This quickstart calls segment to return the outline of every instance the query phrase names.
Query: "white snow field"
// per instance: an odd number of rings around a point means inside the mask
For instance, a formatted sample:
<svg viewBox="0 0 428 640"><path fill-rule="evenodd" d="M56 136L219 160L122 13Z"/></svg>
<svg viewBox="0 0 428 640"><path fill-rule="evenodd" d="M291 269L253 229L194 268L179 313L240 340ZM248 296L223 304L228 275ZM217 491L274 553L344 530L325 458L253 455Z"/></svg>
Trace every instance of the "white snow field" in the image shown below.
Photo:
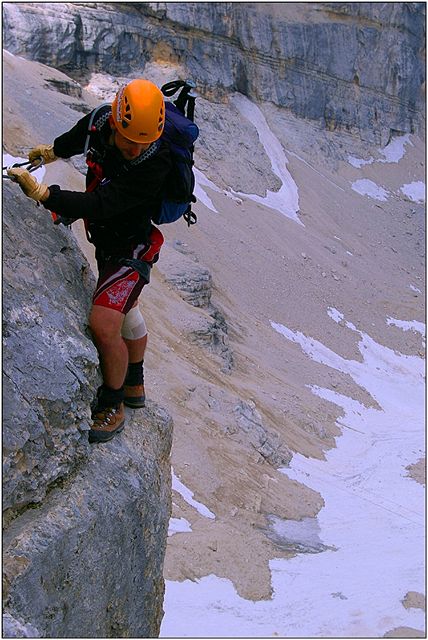
<svg viewBox="0 0 428 640"><path fill-rule="evenodd" d="M273 596L269 601L252 602L239 597L230 581L211 575L196 581L166 582L165 615L161 630L161 637L380 637L391 628L405 626L423 629L425 614L420 609L405 609L401 602L408 591L424 592L424 487L409 477L406 467L422 457L424 445L424 361L420 357L403 355L379 344L348 321L346 326L360 335L359 347L363 361L346 360L316 340L272 321L272 328L294 343L311 359L350 375L356 383L368 391L379 407L366 407L353 399L327 389L313 387L312 392L343 408L343 417L338 421L344 434L337 439L337 448L328 451L325 462L295 454L289 468L281 470L290 477L320 492L326 502L316 520L316 530L320 541L327 549L319 553L300 553L291 560L271 560ZM344 318L339 311L330 308L329 315L335 323ZM302 543L309 533L306 525L302 530Z"/></svg>

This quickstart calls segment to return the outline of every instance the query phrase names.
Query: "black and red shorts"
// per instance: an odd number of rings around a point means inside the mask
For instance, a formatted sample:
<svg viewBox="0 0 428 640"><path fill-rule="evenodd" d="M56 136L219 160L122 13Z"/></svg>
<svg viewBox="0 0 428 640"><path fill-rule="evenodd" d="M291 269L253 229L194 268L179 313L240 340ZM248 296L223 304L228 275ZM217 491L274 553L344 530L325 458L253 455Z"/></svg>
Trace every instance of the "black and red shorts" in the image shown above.
<svg viewBox="0 0 428 640"><path fill-rule="evenodd" d="M122 265L115 257L98 263L99 269L99 275L92 301L94 305L110 308L125 314L133 307L147 281L139 272L129 266ZM127 257L145 262L151 265L156 261L164 240L162 233L156 227L152 227L149 244L140 244L133 250L131 255Z"/></svg>

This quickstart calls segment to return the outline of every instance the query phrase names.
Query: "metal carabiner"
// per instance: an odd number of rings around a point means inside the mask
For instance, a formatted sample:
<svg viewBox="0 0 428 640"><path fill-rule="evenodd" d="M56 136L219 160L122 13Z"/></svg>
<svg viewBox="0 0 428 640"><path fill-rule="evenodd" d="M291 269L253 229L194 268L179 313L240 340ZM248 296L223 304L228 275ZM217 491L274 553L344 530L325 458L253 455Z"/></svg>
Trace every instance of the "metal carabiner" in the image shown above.
<svg viewBox="0 0 428 640"><path fill-rule="evenodd" d="M36 160L37 160L37 164L35 165L27 160L21 163L15 163L11 165L2 167L2 172L10 170L8 169L16 168L25 167L28 172L33 172L40 168L44 163L43 157L39 156ZM2 179L8 179L12 181L16 181L15 179L7 175L2 174Z"/></svg>

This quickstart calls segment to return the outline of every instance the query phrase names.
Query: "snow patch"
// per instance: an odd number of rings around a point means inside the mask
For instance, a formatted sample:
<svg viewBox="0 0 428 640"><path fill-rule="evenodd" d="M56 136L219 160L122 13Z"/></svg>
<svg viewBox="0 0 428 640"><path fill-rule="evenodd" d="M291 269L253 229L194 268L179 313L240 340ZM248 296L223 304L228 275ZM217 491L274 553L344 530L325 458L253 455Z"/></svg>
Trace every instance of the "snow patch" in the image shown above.
<svg viewBox="0 0 428 640"><path fill-rule="evenodd" d="M218 214L218 211L205 190L208 188L229 198L238 204L242 204L242 200L234 195L229 189L229 191L221 189L205 176L201 171L194 167L195 181L194 196L209 209Z"/></svg>
<svg viewBox="0 0 428 640"><path fill-rule="evenodd" d="M418 181L406 184L405 184L400 188L401 192L411 200L414 202L421 203L425 202L426 197L425 192L425 183L421 181Z"/></svg>
<svg viewBox="0 0 428 640"><path fill-rule="evenodd" d="M387 163L397 163L404 157L406 149L405 148L407 144L413 145L410 139L410 133L396 138L395 138L383 148L378 149L379 153L384 157L377 160L371 157L367 160L348 155L348 161L353 167L360 168L363 166L373 164L374 162Z"/></svg>
<svg viewBox="0 0 428 640"><path fill-rule="evenodd" d="M186 487L177 477L172 469L172 489L178 492L190 506L194 507L202 516L212 519L215 519L215 514L210 511L207 507L193 498L194 494L191 490Z"/></svg>
<svg viewBox="0 0 428 640"><path fill-rule="evenodd" d="M344 412L338 423L344 431L335 448L327 453L325 461L310 459L295 453L289 467L281 471L291 479L305 484L320 492L326 502L318 517L322 541L336 548L333 556L329 551L310 558L301 556L288 562L277 560L271 563L274 590L284 589L284 581L296 595L294 606L290 597L283 604L289 611L312 612L312 622L299 623L294 613L294 624L286 635L323 637L325 629L334 637L380 636L394 626L413 626L422 630L424 613L413 611L412 623L407 613L400 611L403 594L408 590L424 591L424 489L408 477L406 467L424 454L424 360L420 357L403 355L377 343L368 335L355 329L352 323L346 321L346 326L359 334L362 362L346 360L314 339L275 323L270 324L289 340L297 343L310 358L348 374L376 400L381 410L363 405L350 397L319 387L311 387L314 394L341 407ZM422 323L402 323L402 329L414 328L423 331ZM342 314L334 309L329 309L330 318L343 319ZM339 593L343 595L335 602L326 598Z"/></svg>
<svg viewBox="0 0 428 640"><path fill-rule="evenodd" d="M384 157L377 160L371 157L367 160L348 155L348 162L353 166L357 168L372 164L375 162L386 163L397 163L405 156L405 148L407 144L413 145L410 139L410 133L396 138L395 138L382 149L378 149L379 153Z"/></svg>
<svg viewBox="0 0 428 640"><path fill-rule="evenodd" d="M379 149L379 151L384 157L384 159L380 159L379 162L386 163L397 163L404 157L406 144L414 145L410 140L410 133L402 136L395 138L385 147L383 149Z"/></svg>
<svg viewBox="0 0 428 640"><path fill-rule="evenodd" d="M299 199L297 186L287 168L288 160L279 141L271 131L263 114L257 105L253 103L243 95L237 94L232 97L231 101L245 118L255 126L260 140L271 162L272 170L276 176L280 178L282 185L278 192L267 191L267 195L264 198L255 194L236 193L236 195L248 198L256 202L280 212L287 217L304 226L298 216L299 208Z"/></svg>
<svg viewBox="0 0 428 640"><path fill-rule="evenodd" d="M194 167L195 181L194 195L197 199L209 209L218 214L218 211L213 203L211 199L206 192L206 188L209 188L214 191L218 193L222 193L222 190L205 176L201 171Z"/></svg>
<svg viewBox="0 0 428 640"><path fill-rule="evenodd" d="M200 579L187 579L181 582L165 581L164 615L161 626L159 638L220 638L261 637L265 636L263 622L257 622L258 603L244 600L237 594L233 584L230 580L211 574ZM273 622L269 625L272 630L276 628ZM247 622L246 617L251 617L252 623ZM250 615L246 616L248 608Z"/></svg>
<svg viewBox="0 0 428 640"><path fill-rule="evenodd" d="M328 308L327 312L330 318L331 318L337 323L344 320L344 318L343 314L336 309L331 307L329 308Z"/></svg>
<svg viewBox="0 0 428 640"><path fill-rule="evenodd" d="M351 187L355 191L361 195L366 195L374 199L381 201L386 201L388 196L388 192L384 188L379 186L371 180L367 179L360 179L352 183Z"/></svg>
<svg viewBox="0 0 428 640"><path fill-rule="evenodd" d="M192 531L190 523L184 518L183 517L179 518L170 518L169 522L168 533L168 537L169 537L177 533L186 532L190 532Z"/></svg>
<svg viewBox="0 0 428 640"><path fill-rule="evenodd" d="M371 164L375 161L372 157L369 160L359 159L352 156L348 156L348 162L353 166L357 168L361 168L363 166Z"/></svg>
<svg viewBox="0 0 428 640"><path fill-rule="evenodd" d="M399 320L389 317L387 319L387 324L396 326L400 328L404 331L408 331L411 330L420 333L424 338L426 331L426 327L424 323L417 321L407 321Z"/></svg>

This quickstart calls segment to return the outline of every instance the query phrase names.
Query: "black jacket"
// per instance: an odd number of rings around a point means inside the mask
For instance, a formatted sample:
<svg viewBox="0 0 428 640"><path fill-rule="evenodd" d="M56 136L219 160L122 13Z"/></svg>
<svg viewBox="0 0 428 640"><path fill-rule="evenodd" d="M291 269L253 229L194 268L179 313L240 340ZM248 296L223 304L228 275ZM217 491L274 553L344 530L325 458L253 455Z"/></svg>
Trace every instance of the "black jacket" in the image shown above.
<svg viewBox="0 0 428 640"><path fill-rule="evenodd" d="M149 150L133 161L124 160L117 148L109 144L111 129L108 119L111 109L107 104L97 112L94 122L97 130L91 134L90 143L93 159L102 167L104 180L93 192L78 192L63 190L57 185L50 186L50 197L42 204L48 209L66 218L83 218L87 219L92 240L98 248L118 254L128 253L130 247L147 240L150 232L151 218L159 208L171 166L170 150L168 144L160 139ZM54 140L54 154L61 158L66 158L83 153L92 114L88 114L77 122L73 128ZM86 180L87 187L94 178L92 171L88 169Z"/></svg>

